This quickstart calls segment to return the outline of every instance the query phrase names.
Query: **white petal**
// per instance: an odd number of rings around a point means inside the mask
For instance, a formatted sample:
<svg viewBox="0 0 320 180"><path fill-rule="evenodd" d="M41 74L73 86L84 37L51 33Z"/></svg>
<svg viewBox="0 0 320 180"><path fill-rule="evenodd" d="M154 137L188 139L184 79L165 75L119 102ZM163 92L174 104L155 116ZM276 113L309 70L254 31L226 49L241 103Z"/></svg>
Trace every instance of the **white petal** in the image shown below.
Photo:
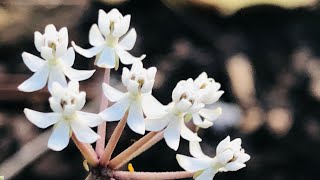
<svg viewBox="0 0 320 180"><path fill-rule="evenodd" d="M140 93L151 93L154 83L154 80L150 80L146 82L145 82L142 87L140 91L142 92Z"/></svg>
<svg viewBox="0 0 320 180"><path fill-rule="evenodd" d="M159 102L153 95L149 94L143 94L142 97L142 101L141 103L143 111L147 118L155 118L162 117L167 113L164 105Z"/></svg>
<svg viewBox="0 0 320 180"><path fill-rule="evenodd" d="M199 113L200 115L206 119L210 120L211 121L215 121L222 113L222 109L220 108L212 109L208 109L204 108L200 110Z"/></svg>
<svg viewBox="0 0 320 180"><path fill-rule="evenodd" d="M231 160L233 158L234 154L232 150L228 149L216 155L217 160L218 158L219 163L224 164L225 164Z"/></svg>
<svg viewBox="0 0 320 180"><path fill-rule="evenodd" d="M96 70L78 70L74 69L71 67L65 67L63 70L65 75L71 80L74 81L82 81L88 79L93 75Z"/></svg>
<svg viewBox="0 0 320 180"><path fill-rule="evenodd" d="M76 103L77 101L76 105L76 109L78 110L81 110L84 106L86 102L86 98L85 100L86 96L86 93L83 91L79 93L76 98Z"/></svg>
<svg viewBox="0 0 320 180"><path fill-rule="evenodd" d="M224 151L227 147L230 142L230 138L228 135L226 138L219 143L216 149L216 153L218 154Z"/></svg>
<svg viewBox="0 0 320 180"><path fill-rule="evenodd" d="M64 55L66 52L68 48L68 42L64 42L66 41L63 42L57 45L56 50L56 57L58 58Z"/></svg>
<svg viewBox="0 0 320 180"><path fill-rule="evenodd" d="M196 135L198 134L193 133L185 124L183 120L179 122L181 123L180 127L181 129L180 131L181 137L189 141L202 141L202 139L201 138Z"/></svg>
<svg viewBox="0 0 320 180"><path fill-rule="evenodd" d="M208 128L212 126L213 124L212 122L205 119L203 121L202 118L198 115L200 114L194 113L192 115L194 124L199 127L204 128Z"/></svg>
<svg viewBox="0 0 320 180"><path fill-rule="evenodd" d="M155 119L150 118L146 118L145 121L146 130L151 131L159 131L163 129L167 126L171 119L171 116L167 115L164 116L159 118L153 118Z"/></svg>
<svg viewBox="0 0 320 180"><path fill-rule="evenodd" d="M46 85L49 73L49 68L47 64L44 64L41 68L41 69L34 73L30 78L25 81L20 85L18 87L19 90L22 91L27 92L31 92L36 91L43 88Z"/></svg>
<svg viewBox="0 0 320 180"><path fill-rule="evenodd" d="M50 24L45 27L45 31L46 35L51 36L52 36L56 35L57 31L55 26L52 24Z"/></svg>
<svg viewBox="0 0 320 180"><path fill-rule="evenodd" d="M62 112L63 110L61 106L60 101L56 101L58 100L53 97L50 97L49 100L50 108L55 112Z"/></svg>
<svg viewBox="0 0 320 180"><path fill-rule="evenodd" d="M201 170L203 170L209 167L210 167L210 162L211 160L207 158L196 158L190 157L183 155L177 154L176 157L177 161L181 167L185 170L189 172L195 172Z"/></svg>
<svg viewBox="0 0 320 180"><path fill-rule="evenodd" d="M60 29L58 33L59 42L63 43L65 45L65 49L67 49L68 41L69 43L68 34L68 29L65 27L64 27Z"/></svg>
<svg viewBox="0 0 320 180"><path fill-rule="evenodd" d="M67 66L71 67L74 63L75 57L75 53L73 48L71 46L61 58L62 62Z"/></svg>
<svg viewBox="0 0 320 180"><path fill-rule="evenodd" d="M101 117L97 114L85 112L79 111L77 111L77 116L79 119L81 121L86 125L90 127L95 127L102 123L103 122L104 122Z"/></svg>
<svg viewBox="0 0 320 180"><path fill-rule="evenodd" d="M53 150L56 151L60 151L66 147L68 145L70 137L70 128L69 124L68 124L64 121L60 121L55 125L52 133L49 139L48 143L48 147Z"/></svg>
<svg viewBox="0 0 320 180"><path fill-rule="evenodd" d="M38 127L41 128L46 128L54 124L61 118L60 114L56 113L45 113L39 112L29 109L25 108L24 111L25 114L28 120L30 121Z"/></svg>
<svg viewBox="0 0 320 180"><path fill-rule="evenodd" d="M52 89L52 86L53 82L58 82L61 86L66 87L67 87L67 83L66 78L64 74L64 73L60 67L51 67L51 69L49 74L48 85L48 89L50 93Z"/></svg>
<svg viewBox="0 0 320 180"><path fill-rule="evenodd" d="M121 119L124 115L128 108L130 104L129 100L126 94L122 99L117 102L100 113L99 116L100 114L102 118L107 121L117 121Z"/></svg>
<svg viewBox="0 0 320 180"><path fill-rule="evenodd" d="M139 84L135 81L130 79L128 83L127 89L128 91L129 92L133 94L138 94L139 92Z"/></svg>
<svg viewBox="0 0 320 180"><path fill-rule="evenodd" d="M23 60L27 67L33 72L35 72L39 70L45 63L46 62L42 59L36 56L26 52L23 52L22 55Z"/></svg>
<svg viewBox="0 0 320 180"><path fill-rule="evenodd" d="M131 54L124 50L118 47L115 49L117 54L119 57L121 62L126 65L133 64L134 62L143 60L146 56L145 54L144 56L144 54L139 57L135 57L131 55Z"/></svg>
<svg viewBox="0 0 320 180"><path fill-rule="evenodd" d="M104 10L100 9L99 11L98 20L98 25L101 32L104 36L106 36L110 34L110 21L108 17L108 16Z"/></svg>
<svg viewBox="0 0 320 180"><path fill-rule="evenodd" d="M147 78L150 80L155 79L156 71L157 73L157 68L155 67L151 67L147 69Z"/></svg>
<svg viewBox="0 0 320 180"><path fill-rule="evenodd" d="M244 163L248 161L248 159L249 161L251 157L249 157L251 156L245 153L243 154L241 154L237 159L238 162L240 162Z"/></svg>
<svg viewBox="0 0 320 180"><path fill-rule="evenodd" d="M131 16L129 15L127 15L123 17L120 22L115 23L114 26L113 36L118 37L120 37L125 34L128 30L129 29Z"/></svg>
<svg viewBox="0 0 320 180"><path fill-rule="evenodd" d="M108 84L104 83L102 85L103 92L106 97L112 102L115 102L120 100L124 95L125 94L112 87Z"/></svg>
<svg viewBox="0 0 320 180"><path fill-rule="evenodd" d="M180 124L179 119L172 119L165 130L164 134L164 138L168 146L172 149L176 151L178 149L180 140Z"/></svg>
<svg viewBox="0 0 320 180"><path fill-rule="evenodd" d="M234 162L230 162L232 163L228 163L224 168L228 171L236 171L242 168L246 167L246 165L242 163Z"/></svg>
<svg viewBox="0 0 320 180"><path fill-rule="evenodd" d="M53 82L51 91L50 92L52 96L56 96L60 98L63 94L65 90L63 86L59 83L57 82Z"/></svg>
<svg viewBox="0 0 320 180"><path fill-rule="evenodd" d="M54 59L54 57L52 49L48 47L42 47L41 50L41 57L45 59L46 60L50 60Z"/></svg>
<svg viewBox="0 0 320 180"><path fill-rule="evenodd" d="M204 154L202 150L199 142L195 141L190 141L189 146L189 150L191 155L197 158L209 158L208 156Z"/></svg>
<svg viewBox="0 0 320 180"><path fill-rule="evenodd" d="M71 43L75 51L84 56L85 57L90 58L100 53L104 48L104 46L101 46L93 47L89 49L84 49L78 46L72 41Z"/></svg>
<svg viewBox="0 0 320 180"><path fill-rule="evenodd" d="M98 24L94 24L90 29L89 34L89 43L93 46L99 46L105 43L105 40L102 35L97 25Z"/></svg>
<svg viewBox="0 0 320 180"><path fill-rule="evenodd" d="M129 111L127 121L128 126L135 132L139 134L144 135L145 133L145 124L142 110L141 106L139 102L132 102L129 108Z"/></svg>
<svg viewBox="0 0 320 180"><path fill-rule="evenodd" d="M97 59L96 64L98 67L105 68L110 68L110 69L115 67L116 59L114 58L116 58L114 50L111 48L105 47L107 48L104 48L102 52L99 56L98 61Z"/></svg>
<svg viewBox="0 0 320 180"><path fill-rule="evenodd" d="M78 81L69 81L68 86L67 87L70 92L73 92L77 94L79 93L79 86L80 86Z"/></svg>
<svg viewBox="0 0 320 180"><path fill-rule="evenodd" d="M212 168L210 167L208 168L197 177L196 176L195 180L212 180L217 172Z"/></svg>
<svg viewBox="0 0 320 180"><path fill-rule="evenodd" d="M136 40L137 36L136 32L134 28L133 28L120 40L119 45L122 49L126 50L130 50L134 47Z"/></svg>
<svg viewBox="0 0 320 180"><path fill-rule="evenodd" d="M130 76L130 72L128 68L124 67L122 73L121 79L124 86L128 86L128 83L131 77Z"/></svg>
<svg viewBox="0 0 320 180"><path fill-rule="evenodd" d="M44 46L44 38L42 34L40 32L36 31L34 34L34 43L36 48L39 52L41 51L41 47Z"/></svg>
<svg viewBox="0 0 320 180"><path fill-rule="evenodd" d="M89 127L88 127L86 123L83 123L83 121L81 121L74 119L76 120L71 121L71 125L72 131L73 131L75 135L78 140L84 143L92 143L96 141L96 140L100 138L100 136L96 133Z"/></svg>

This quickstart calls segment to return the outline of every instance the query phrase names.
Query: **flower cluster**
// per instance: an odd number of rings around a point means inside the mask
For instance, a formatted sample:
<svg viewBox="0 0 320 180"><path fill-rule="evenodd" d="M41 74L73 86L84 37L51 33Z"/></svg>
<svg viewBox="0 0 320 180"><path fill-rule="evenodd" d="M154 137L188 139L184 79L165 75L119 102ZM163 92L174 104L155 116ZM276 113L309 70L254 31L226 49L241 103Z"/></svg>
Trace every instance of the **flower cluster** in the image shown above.
<svg viewBox="0 0 320 180"><path fill-rule="evenodd" d="M157 71L156 67L144 68L142 61L146 56L134 57L128 51L134 47L137 36L135 29L130 29L130 15L123 16L117 9L112 9L109 13L99 9L98 23L91 26L89 34L89 43L94 47L87 49L83 49L72 42L72 47L68 48L68 31L65 27L57 31L54 25L47 25L44 34L35 31L35 47L40 52L42 59L27 52L22 53L23 61L31 71L35 72L32 77L21 84L18 89L26 92L30 92L42 89L47 84L51 96L49 100L50 106L53 111L48 113L39 112L26 108L24 112L28 120L40 128L46 128L54 124L53 131L48 142L48 147L59 152L68 145L70 137L76 138L79 142L91 144L101 137L90 127L96 127L105 121L109 122L123 120L123 128L126 123L132 131L144 135L146 131L163 132L163 137L170 148L177 151L180 143L180 136L190 142L190 153L195 157L189 157L178 154L176 158L181 167L187 171L195 173L194 177L199 180L212 179L217 172L228 171L235 171L241 169L250 158L241 147L241 139L230 140L229 136L224 140L220 142L216 150L216 155L213 159L203 154L199 143L201 139L196 132L201 128L205 129L211 127L222 112L221 108L213 109L209 107L220 99L224 91L220 90L221 85L203 71L196 79L181 80L172 91L172 102L167 105L163 105L151 94ZM126 67L122 69L121 81L127 92L122 92L114 88L107 83L102 83L103 93L113 104L97 114L79 111L85 106L86 93L79 90L79 82L92 76L95 70L77 70L72 68L75 58L75 51L89 59L95 56L95 65L101 68L118 69L120 62L125 65L133 64L130 70ZM102 154L102 159L108 159L108 155ZM71 80L67 84L66 76ZM114 137L113 141L120 137Z"/></svg>

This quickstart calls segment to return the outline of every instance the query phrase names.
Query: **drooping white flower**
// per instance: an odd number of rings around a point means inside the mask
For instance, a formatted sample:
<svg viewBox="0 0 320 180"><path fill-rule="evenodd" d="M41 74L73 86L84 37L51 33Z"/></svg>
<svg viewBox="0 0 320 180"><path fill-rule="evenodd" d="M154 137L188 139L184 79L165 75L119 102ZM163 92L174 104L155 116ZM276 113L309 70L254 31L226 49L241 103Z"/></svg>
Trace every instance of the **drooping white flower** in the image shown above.
<svg viewBox="0 0 320 180"><path fill-rule="evenodd" d="M77 70L70 67L74 64L75 56L74 51L72 47L68 48L68 33L67 28L63 28L57 31L54 25L51 24L46 26L44 34L42 34L39 32L35 32L35 36L34 41L36 49L41 53L41 58L26 52L23 52L22 55L23 60L27 67L33 72L36 72L32 76L21 84L18 88L21 91L27 92L31 92L36 91L43 88L48 82L48 87L50 92L53 82L59 82L63 86L67 86L66 75L70 80L77 81L81 81L90 78L96 70Z"/></svg>
<svg viewBox="0 0 320 180"><path fill-rule="evenodd" d="M200 146L199 142L190 142L189 146L191 155L195 157L190 157L183 155L177 154L176 158L180 166L184 169L189 172L195 172L194 178L197 180L212 180L216 173L220 172L235 171L245 167L245 163L250 159L249 155L245 153L244 149L241 146L241 141L240 137L230 142L230 137L228 136L222 141L217 145L216 151L216 155L213 159L203 153Z"/></svg>
<svg viewBox="0 0 320 180"><path fill-rule="evenodd" d="M129 15L123 16L117 9L113 9L108 13L102 10L99 10L98 24L93 24L89 32L89 42L93 47L89 49L84 49L78 46L73 42L72 43L73 46L78 53L88 58L96 56L95 64L99 67L106 68L118 68L119 62L119 58L122 63L127 65L132 64L136 61L140 61L145 58L145 54L139 57L133 57L128 51L132 49L135 43L137 36L135 29L133 28L128 32L129 29L131 16Z"/></svg>
<svg viewBox="0 0 320 180"><path fill-rule="evenodd" d="M224 92L225 91L219 90L221 86L219 82L215 82L213 78L208 78L207 73L203 72L194 80L194 86L197 88L199 100L202 104L209 105L214 103L217 102ZM190 114L195 125L201 128L207 128L212 126L214 121L220 116L222 112L222 108L210 109L205 107L195 113Z"/></svg>
<svg viewBox="0 0 320 180"><path fill-rule="evenodd" d="M100 136L93 131L90 127L95 127L99 125L103 121L99 115L91 113L85 112L80 111L85 104L86 92L79 92L79 83L76 81L70 81L67 87L63 87L58 83L54 81L53 86L51 93L52 96L49 98L50 106L53 112L47 113L39 112L29 109L25 108L24 112L28 120L40 128L46 128L54 124L52 133L49 139L48 143L48 147L56 151L60 151L68 145L71 134L74 133L76 137L80 142L87 143L92 143L96 141Z"/></svg>
<svg viewBox="0 0 320 180"><path fill-rule="evenodd" d="M101 116L107 121L119 121L128 111L127 123L130 128L135 132L141 134L145 134L145 125L143 113L148 114L156 114L161 111L163 107L161 103L156 100L151 94L155 76L157 70L154 66L148 69L143 68L142 62L137 60L132 66L130 72L127 68L123 68L122 79L122 84L126 87L128 92L124 93L117 90L105 83L103 85L103 91L105 95L110 101L115 102L114 104L100 113Z"/></svg>
<svg viewBox="0 0 320 180"><path fill-rule="evenodd" d="M197 90L193 83L193 79L184 80L179 82L176 86L172 93L172 102L166 108L166 113L162 117L160 116L155 118L153 117L147 116L146 121L146 129L150 131L159 131L165 128L164 133L164 138L167 144L171 149L176 150L178 149L180 140L180 136L185 139L191 141L201 141L201 139L188 128L185 123L185 116L188 113L195 113L204 107L204 104L199 102Z"/></svg>

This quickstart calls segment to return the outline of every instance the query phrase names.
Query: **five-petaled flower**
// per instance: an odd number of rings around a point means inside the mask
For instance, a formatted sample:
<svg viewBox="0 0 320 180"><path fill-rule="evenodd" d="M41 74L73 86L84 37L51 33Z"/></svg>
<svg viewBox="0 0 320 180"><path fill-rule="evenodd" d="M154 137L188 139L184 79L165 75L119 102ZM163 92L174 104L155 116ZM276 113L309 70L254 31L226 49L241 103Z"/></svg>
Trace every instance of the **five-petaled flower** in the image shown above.
<svg viewBox="0 0 320 180"><path fill-rule="evenodd" d="M59 151L63 149L68 145L70 136L71 136L72 132L80 142L87 143L92 143L96 141L100 136L93 131L90 127L95 127L103 121L99 115L91 113L85 112L80 111L85 104L86 100L85 101L86 93L84 92L79 92L79 83L76 81L70 81L67 87L63 87L58 83L54 81L51 93L52 96L49 98L50 106L54 112L48 113L44 113L25 108L24 112L28 120L40 128L46 128L54 124L54 129L49 139L48 143L48 147L56 151Z"/></svg>
<svg viewBox="0 0 320 180"><path fill-rule="evenodd" d="M241 146L241 140L242 139L238 138L231 141L229 136L223 140L219 143L216 149L216 157L212 158L204 154L201 149L199 142L190 142L189 146L190 152L193 157L189 157L184 155L177 154L176 158L180 166L184 169L189 172L195 172L194 177L197 180L212 180L216 173L220 172L235 171L245 167L245 163L250 159L249 155L245 153L244 149Z"/></svg>
<svg viewBox="0 0 320 180"><path fill-rule="evenodd" d="M153 114L158 108L162 108L162 104L155 99L151 94L155 76L157 70L154 66L148 69L143 68L142 62L137 60L132 66L130 72L127 68L123 68L122 79L122 84L126 87L128 92L123 93L115 89L109 85L105 83L103 85L103 91L106 97L111 101L116 103L111 106L100 113L103 119L107 121L117 121L121 119L125 114L128 110L127 125L135 132L141 134L145 134L145 123L143 113L148 114Z"/></svg>
<svg viewBox="0 0 320 180"><path fill-rule="evenodd" d="M81 81L90 78L96 70L77 70L70 67L74 64L75 56L74 51L72 47L68 48L68 31L65 27L57 31L54 25L51 24L46 26L44 35L39 32L35 32L34 36L34 41L36 49L41 53L41 58L26 52L23 52L22 55L23 60L27 67L33 72L35 72L31 77L21 84L18 88L21 91L27 92L31 92L36 91L43 88L48 82L48 86L49 92L52 88L52 85L55 81L59 83L63 86L67 85L66 75L70 80L77 81Z"/></svg>
<svg viewBox="0 0 320 180"><path fill-rule="evenodd" d="M207 128L213 125L213 121L221 114L221 108L213 109L209 109L204 106L217 102L216 101L220 98L224 91L219 91L220 84L215 82L212 78L208 78L206 73L202 73L195 81L190 78L187 80L183 80L178 83L172 93L172 103L166 106L166 113L157 113L163 116L153 117L147 116L146 121L146 129L150 131L159 131L165 128L164 133L164 138L169 147L175 150L179 148L180 136L185 139L191 141L201 141L201 139L196 135L187 127L185 123L192 119L194 124L199 127L203 128ZM201 120L203 116L204 120Z"/></svg>
<svg viewBox="0 0 320 180"><path fill-rule="evenodd" d="M117 69L119 64L119 58L122 63L127 65L132 64L136 61L140 61L145 58L145 54L139 57L133 57L128 51L132 49L136 41L137 35L135 29L133 28L127 33L129 29L131 16L129 15L123 16L117 9L113 9L108 13L102 10L99 10L98 24L93 24L89 32L89 42L93 47L89 49L84 49L78 46L73 42L72 43L73 46L78 53L88 58L96 56L95 64L99 67L106 68L113 68Z"/></svg>

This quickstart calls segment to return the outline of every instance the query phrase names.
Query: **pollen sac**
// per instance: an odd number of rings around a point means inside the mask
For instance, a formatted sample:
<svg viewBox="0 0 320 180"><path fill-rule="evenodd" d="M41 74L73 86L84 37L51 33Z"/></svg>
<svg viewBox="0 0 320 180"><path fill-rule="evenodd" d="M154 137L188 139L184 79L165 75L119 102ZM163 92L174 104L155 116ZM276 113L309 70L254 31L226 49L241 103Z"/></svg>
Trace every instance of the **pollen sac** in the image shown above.
<svg viewBox="0 0 320 180"><path fill-rule="evenodd" d="M128 92L135 94L143 93L147 93L151 92L154 82L155 75L157 70L154 66L148 69L145 69L140 61L136 61L133 65L130 71L126 68L123 69L122 77L122 81L125 87L126 85Z"/></svg>
<svg viewBox="0 0 320 180"><path fill-rule="evenodd" d="M71 81L66 88L63 87L59 84L55 82L53 85L53 89L51 93L52 96L49 99L51 109L56 112L60 112L66 115L72 115L74 112L82 109L85 103L85 96L86 96L85 92L79 92L79 83L74 81Z"/></svg>

